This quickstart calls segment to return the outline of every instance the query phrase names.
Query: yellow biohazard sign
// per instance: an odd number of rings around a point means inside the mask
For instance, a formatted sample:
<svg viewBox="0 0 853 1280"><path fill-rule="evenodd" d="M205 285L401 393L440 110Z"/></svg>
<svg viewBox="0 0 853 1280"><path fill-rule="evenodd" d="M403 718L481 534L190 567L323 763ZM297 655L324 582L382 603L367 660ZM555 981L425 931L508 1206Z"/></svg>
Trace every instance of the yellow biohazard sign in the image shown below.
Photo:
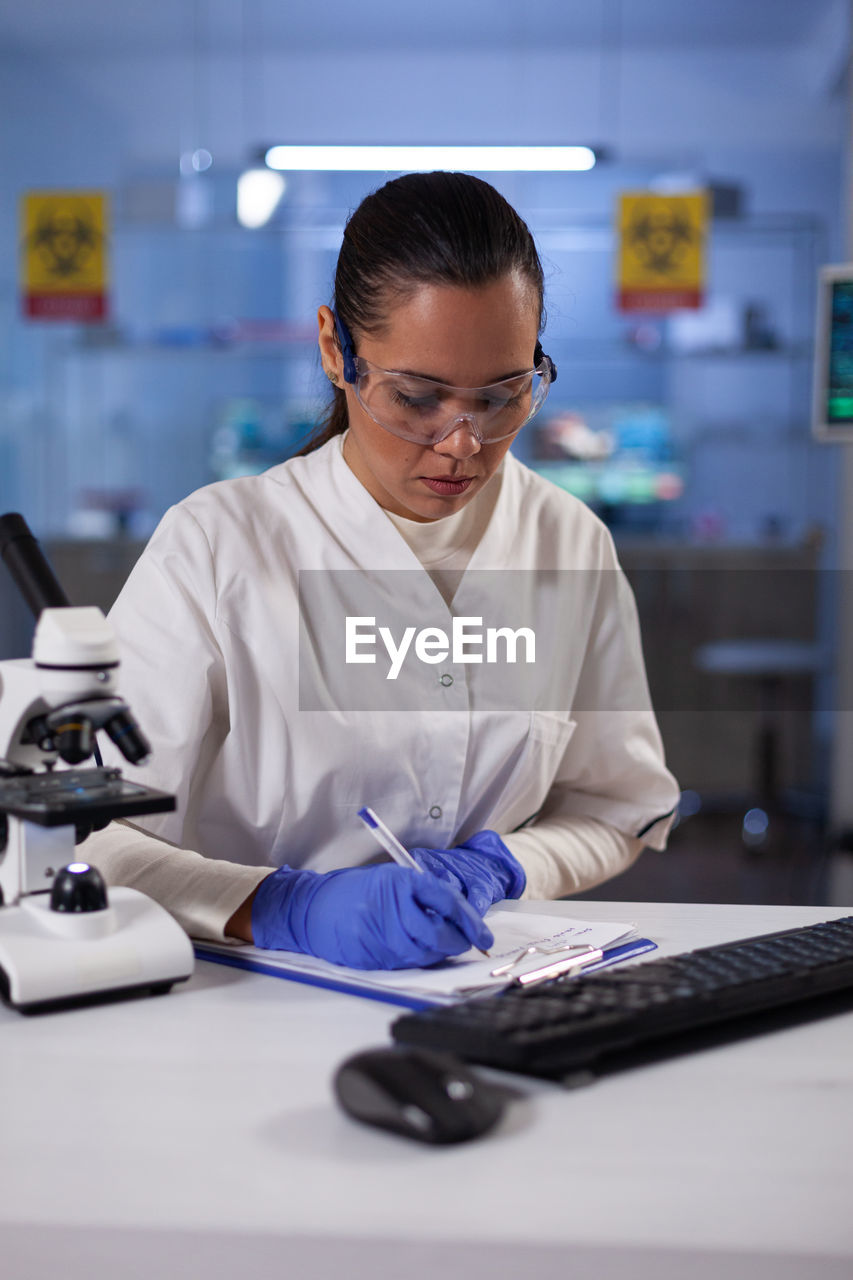
<svg viewBox="0 0 853 1280"><path fill-rule="evenodd" d="M29 318L88 322L104 320L107 310L108 261L108 207L105 193L90 191L44 191L25 194L21 201L21 267L23 312Z"/></svg>
<svg viewBox="0 0 853 1280"><path fill-rule="evenodd" d="M708 217L708 198L704 191L678 195L662 195L652 192L627 192L620 195L618 216L618 308L623 311L649 311L660 312L683 308L697 308L702 305L705 285L705 257Z"/></svg>

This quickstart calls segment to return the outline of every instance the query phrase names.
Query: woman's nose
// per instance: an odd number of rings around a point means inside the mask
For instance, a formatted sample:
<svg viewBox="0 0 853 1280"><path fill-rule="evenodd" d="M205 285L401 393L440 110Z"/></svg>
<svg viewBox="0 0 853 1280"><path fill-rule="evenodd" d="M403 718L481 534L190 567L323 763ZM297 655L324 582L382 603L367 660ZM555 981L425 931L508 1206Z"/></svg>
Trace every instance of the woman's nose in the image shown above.
<svg viewBox="0 0 853 1280"><path fill-rule="evenodd" d="M478 436L474 420L466 415L457 419L449 433L432 447L435 451L445 455L460 458L466 458L474 455L479 452L482 446Z"/></svg>

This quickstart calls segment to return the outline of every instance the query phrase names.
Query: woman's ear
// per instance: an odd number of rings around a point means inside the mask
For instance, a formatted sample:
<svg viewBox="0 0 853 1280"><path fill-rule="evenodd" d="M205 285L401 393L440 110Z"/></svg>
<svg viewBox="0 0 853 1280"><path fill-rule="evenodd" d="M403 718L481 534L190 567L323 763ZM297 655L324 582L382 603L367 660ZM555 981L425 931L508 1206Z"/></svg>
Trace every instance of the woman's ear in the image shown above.
<svg viewBox="0 0 853 1280"><path fill-rule="evenodd" d="M334 317L330 308L324 305L318 309L318 342L324 373L335 386L343 386L343 360L337 336Z"/></svg>

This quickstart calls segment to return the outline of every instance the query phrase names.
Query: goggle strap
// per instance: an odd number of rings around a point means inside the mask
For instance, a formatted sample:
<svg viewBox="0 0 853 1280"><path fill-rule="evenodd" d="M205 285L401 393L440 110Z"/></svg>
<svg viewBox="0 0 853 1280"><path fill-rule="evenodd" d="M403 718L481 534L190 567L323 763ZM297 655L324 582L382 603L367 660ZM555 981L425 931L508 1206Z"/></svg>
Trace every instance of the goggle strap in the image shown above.
<svg viewBox="0 0 853 1280"><path fill-rule="evenodd" d="M351 384L356 382L357 374L353 339L347 327L338 315L336 309L332 307L332 312L343 359L345 381Z"/></svg>

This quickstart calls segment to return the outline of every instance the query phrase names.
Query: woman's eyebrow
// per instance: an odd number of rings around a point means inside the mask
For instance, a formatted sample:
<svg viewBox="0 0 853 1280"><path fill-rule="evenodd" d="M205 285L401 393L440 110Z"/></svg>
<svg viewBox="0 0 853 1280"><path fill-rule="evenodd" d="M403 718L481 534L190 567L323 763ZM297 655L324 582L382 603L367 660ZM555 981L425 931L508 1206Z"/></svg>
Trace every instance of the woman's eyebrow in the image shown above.
<svg viewBox="0 0 853 1280"><path fill-rule="evenodd" d="M453 384L431 373L404 368L392 368L388 370L406 376L425 381L439 383L446 386L456 386L460 384ZM467 387L460 387L460 389L475 389L493 385L497 383L521 376L531 372L531 368L524 368L501 374L485 382Z"/></svg>

